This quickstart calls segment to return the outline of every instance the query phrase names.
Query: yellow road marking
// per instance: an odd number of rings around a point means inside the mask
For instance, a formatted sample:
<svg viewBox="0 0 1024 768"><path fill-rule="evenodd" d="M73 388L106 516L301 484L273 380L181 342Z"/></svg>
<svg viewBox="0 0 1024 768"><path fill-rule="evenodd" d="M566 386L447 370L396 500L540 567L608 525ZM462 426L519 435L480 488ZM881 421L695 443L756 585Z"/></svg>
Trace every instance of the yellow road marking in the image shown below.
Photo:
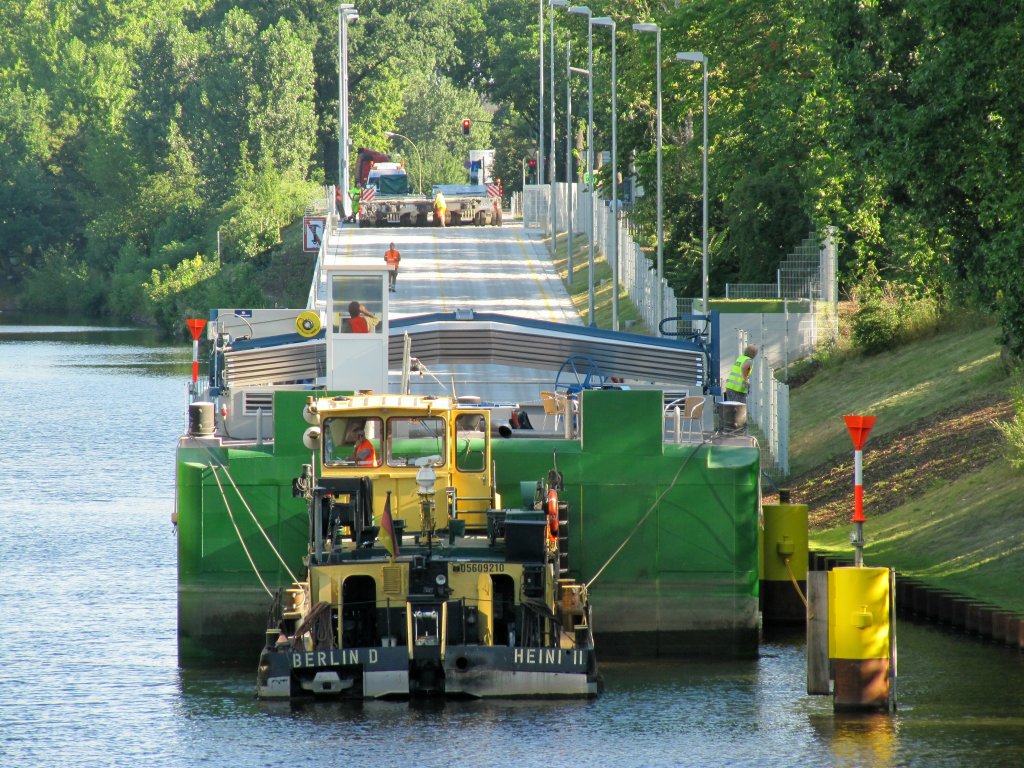
<svg viewBox="0 0 1024 768"><path fill-rule="evenodd" d="M448 312L447 299L444 293L444 274L438 254L438 238L431 238L432 248L434 259L435 269L437 273L436 286L439 294L438 297L441 312Z"/></svg>
<svg viewBox="0 0 1024 768"><path fill-rule="evenodd" d="M520 231L516 231L516 241L525 259L525 261L536 284L548 312L550 321L557 322L557 315L552 305L551 300L537 271L534 266L536 262L530 255L529 251L525 246Z"/></svg>

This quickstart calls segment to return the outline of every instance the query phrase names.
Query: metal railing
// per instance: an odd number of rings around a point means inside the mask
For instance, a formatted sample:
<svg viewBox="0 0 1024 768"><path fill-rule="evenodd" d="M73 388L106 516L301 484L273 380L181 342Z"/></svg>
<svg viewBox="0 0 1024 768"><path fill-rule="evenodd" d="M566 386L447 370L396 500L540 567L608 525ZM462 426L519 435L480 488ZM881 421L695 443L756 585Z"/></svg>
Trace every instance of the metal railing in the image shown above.
<svg viewBox="0 0 1024 768"><path fill-rule="evenodd" d="M310 292L307 301L306 309L315 309L318 301L326 301L326 278L321 268L327 254L327 246L333 238L329 235L322 238L313 270ZM338 214L334 204L334 186L323 188L323 197L318 197L311 200L307 207L307 213L314 213L327 216L325 231L333 234L334 228L340 226L342 219Z"/></svg>
<svg viewBox="0 0 1024 768"><path fill-rule="evenodd" d="M768 363L754 367L751 378L747 404L748 410L748 424L753 432L760 437L761 470L774 479L787 478L790 472L789 451L789 386L775 378L776 371Z"/></svg>

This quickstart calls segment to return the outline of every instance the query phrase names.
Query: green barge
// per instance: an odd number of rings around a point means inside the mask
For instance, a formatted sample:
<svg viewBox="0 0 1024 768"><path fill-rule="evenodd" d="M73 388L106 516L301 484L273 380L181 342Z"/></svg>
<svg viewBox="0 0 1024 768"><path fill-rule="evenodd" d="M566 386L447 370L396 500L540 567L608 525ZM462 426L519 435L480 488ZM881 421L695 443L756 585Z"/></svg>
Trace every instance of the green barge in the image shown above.
<svg viewBox="0 0 1024 768"><path fill-rule="evenodd" d="M543 477L555 467L562 481L558 495L566 509L567 546L572 553L565 578L585 586L593 612L590 629L603 657L754 657L759 646L759 449L750 437L712 432L701 425L683 437L666 403L675 393L668 387L610 384L603 378L598 386L566 387L556 429L522 428L542 415L521 404L485 403L490 422L486 460L496 498L512 509L525 503L524 483ZM307 502L294 494L297 471L317 456L302 439L309 426L303 412L309 398L389 389L388 369L402 368L405 387L410 366L430 356L426 348L417 349L417 322L389 322L385 273L376 264L325 268L324 295L302 310L215 310L206 330L211 352L207 382L193 385L188 428L177 447L176 497L179 657L182 666L216 662L251 664L265 641L267 621L279 592L290 587L309 562L311 517ZM590 329L537 328L535 323L525 331L543 333L551 350L559 333L595 358L602 343L613 349L604 363L613 375L629 377L631 359L639 365L681 350L690 361L706 353L686 342L607 333L600 338ZM353 280L380 324L358 339L347 333L342 319ZM468 499L482 495L468 474L445 491ZM423 321L421 340L436 340L442 321ZM487 537L486 526L470 517L465 535ZM460 334L473 325L452 319ZM384 501L375 493L375 516ZM709 382L692 382L698 393ZM701 371L718 369L704 360ZM491 317L487 333L496 333Z"/></svg>

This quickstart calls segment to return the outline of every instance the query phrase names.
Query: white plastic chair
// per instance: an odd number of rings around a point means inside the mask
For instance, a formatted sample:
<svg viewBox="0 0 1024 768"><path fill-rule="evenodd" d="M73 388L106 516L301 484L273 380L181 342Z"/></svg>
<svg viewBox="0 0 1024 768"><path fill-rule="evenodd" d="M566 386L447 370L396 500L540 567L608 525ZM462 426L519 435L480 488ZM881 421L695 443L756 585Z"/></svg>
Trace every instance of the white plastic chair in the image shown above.
<svg viewBox="0 0 1024 768"><path fill-rule="evenodd" d="M703 420L703 413L705 398L701 396L687 396L674 399L665 406L666 417L671 416L674 423L674 438L676 442L681 442L684 422L688 441L694 438L695 430L700 434L701 442L704 442Z"/></svg>

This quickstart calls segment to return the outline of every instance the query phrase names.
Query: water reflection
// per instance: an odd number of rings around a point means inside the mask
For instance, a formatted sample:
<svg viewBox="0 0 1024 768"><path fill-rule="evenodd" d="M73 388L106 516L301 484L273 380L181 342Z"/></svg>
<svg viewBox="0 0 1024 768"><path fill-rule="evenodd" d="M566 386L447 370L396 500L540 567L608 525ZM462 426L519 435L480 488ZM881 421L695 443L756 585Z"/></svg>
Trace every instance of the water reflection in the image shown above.
<svg viewBox="0 0 1024 768"><path fill-rule="evenodd" d="M255 695L256 658L240 669L177 669L176 616L176 542L168 521L173 502L174 445L184 426L184 386L190 375L191 346L160 347L120 330L68 331L74 342L40 332L0 330L0 419L10 443L0 457L0 657L0 752L3 768L58 765L165 768L276 766L409 765L444 768L574 766L808 766L1024 766L1024 662L1018 652L900 622L899 710L893 715L834 714L828 697L807 696L802 631L766 635L759 659L742 661L602 662L607 692L594 701L439 701L291 704L257 702ZM60 407L37 407L56 391Z"/></svg>
<svg viewBox="0 0 1024 768"><path fill-rule="evenodd" d="M821 744L829 749L833 764L847 766L888 766L895 765L897 718L887 713L830 713L826 715L812 715L809 719Z"/></svg>

